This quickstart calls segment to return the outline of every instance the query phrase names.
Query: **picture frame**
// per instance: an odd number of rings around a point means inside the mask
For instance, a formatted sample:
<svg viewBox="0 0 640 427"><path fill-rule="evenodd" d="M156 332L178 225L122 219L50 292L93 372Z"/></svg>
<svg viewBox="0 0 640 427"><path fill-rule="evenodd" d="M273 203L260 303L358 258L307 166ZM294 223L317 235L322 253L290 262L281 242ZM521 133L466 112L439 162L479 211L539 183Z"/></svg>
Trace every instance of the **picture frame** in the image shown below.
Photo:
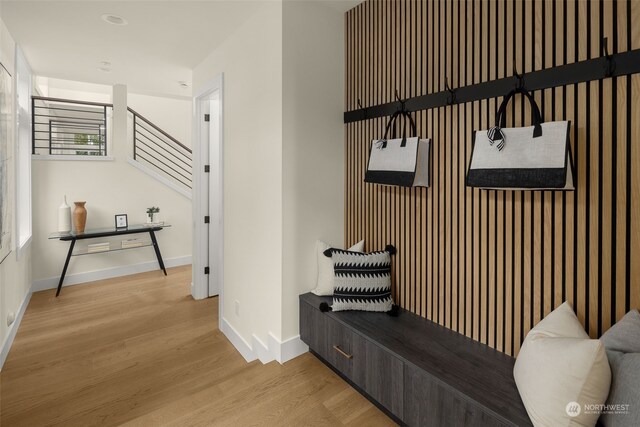
<svg viewBox="0 0 640 427"><path fill-rule="evenodd" d="M116 229L120 229L127 228L128 226L128 221L127 214L116 214L115 217L115 227Z"/></svg>

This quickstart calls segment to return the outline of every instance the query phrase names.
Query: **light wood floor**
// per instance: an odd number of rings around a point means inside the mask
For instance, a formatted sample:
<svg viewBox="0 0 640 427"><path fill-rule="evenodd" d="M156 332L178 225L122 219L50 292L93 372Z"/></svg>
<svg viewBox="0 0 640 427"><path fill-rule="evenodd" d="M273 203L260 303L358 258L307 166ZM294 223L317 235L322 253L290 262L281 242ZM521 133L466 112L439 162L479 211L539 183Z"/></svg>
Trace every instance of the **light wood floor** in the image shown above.
<svg viewBox="0 0 640 427"><path fill-rule="evenodd" d="M34 294L24 316L12 348L0 374L0 423L1 427L59 425L69 426L112 425L148 426L271 425L393 425L391 420L309 353L282 365L275 362L263 365L258 361L247 364L217 328L217 298L194 302L190 296L191 267L169 269L166 279L159 271L101 281L94 284L64 288L59 298L55 298L53 290Z"/></svg>

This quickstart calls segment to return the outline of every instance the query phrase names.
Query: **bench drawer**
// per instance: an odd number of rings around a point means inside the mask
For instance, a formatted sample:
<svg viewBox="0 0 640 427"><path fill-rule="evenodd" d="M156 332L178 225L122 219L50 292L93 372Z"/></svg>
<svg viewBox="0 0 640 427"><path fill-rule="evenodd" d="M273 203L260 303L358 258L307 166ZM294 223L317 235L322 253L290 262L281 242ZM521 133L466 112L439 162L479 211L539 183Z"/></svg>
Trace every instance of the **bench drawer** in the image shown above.
<svg viewBox="0 0 640 427"><path fill-rule="evenodd" d="M484 411L481 407L474 402L469 401L456 390L446 386L422 370L414 367L409 364L405 364L404 373L404 414L403 421L410 426L439 426L462 427L494 427L510 425Z"/></svg>
<svg viewBox="0 0 640 427"><path fill-rule="evenodd" d="M399 419L403 419L403 385L404 379L403 372L404 362L371 341L354 332L352 340L353 356L354 361L353 366L352 381L360 387Z"/></svg>
<svg viewBox="0 0 640 427"><path fill-rule="evenodd" d="M300 332L301 338L307 345L335 368L350 379L352 379L353 364L352 341L353 334L351 330L317 309L301 302L300 309Z"/></svg>
<svg viewBox="0 0 640 427"><path fill-rule="evenodd" d="M300 301L300 339L304 342L313 350L319 354L325 353L327 335L323 332L326 330L325 317L320 311L306 303Z"/></svg>
<svg viewBox="0 0 640 427"><path fill-rule="evenodd" d="M327 342L325 349L325 354L320 353L330 364L348 378L352 380L353 374L353 366L358 362L353 353L353 332L348 328L337 321L325 315Z"/></svg>
<svg viewBox="0 0 640 427"><path fill-rule="evenodd" d="M400 419L402 419L403 407L403 362L392 354L333 318L329 314L321 312L308 304L300 303L300 331L301 339L314 351L345 376Z"/></svg>

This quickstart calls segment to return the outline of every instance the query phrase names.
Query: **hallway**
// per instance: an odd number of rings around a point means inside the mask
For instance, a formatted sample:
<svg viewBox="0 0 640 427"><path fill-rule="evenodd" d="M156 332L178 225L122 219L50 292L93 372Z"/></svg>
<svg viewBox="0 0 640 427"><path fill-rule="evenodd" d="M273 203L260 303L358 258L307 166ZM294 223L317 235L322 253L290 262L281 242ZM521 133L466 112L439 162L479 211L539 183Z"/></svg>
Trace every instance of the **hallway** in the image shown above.
<svg viewBox="0 0 640 427"><path fill-rule="evenodd" d="M0 424L4 426L41 426L45 425L90 426L134 425L139 426L177 425L393 425L388 418L329 369L308 353L283 365L273 362L263 366L258 360L248 364L217 328L218 298L196 301L190 297L191 266L169 269L167 278L157 271L65 288L59 299L54 297L54 290L35 293L32 297L8 358L0 375Z"/></svg>

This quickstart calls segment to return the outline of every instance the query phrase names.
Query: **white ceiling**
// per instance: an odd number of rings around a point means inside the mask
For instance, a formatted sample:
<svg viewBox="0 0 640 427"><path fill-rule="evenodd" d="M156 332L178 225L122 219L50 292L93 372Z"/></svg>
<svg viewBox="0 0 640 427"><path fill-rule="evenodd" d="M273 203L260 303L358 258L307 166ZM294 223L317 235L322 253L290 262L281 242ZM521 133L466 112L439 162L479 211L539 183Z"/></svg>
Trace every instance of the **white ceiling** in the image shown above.
<svg viewBox="0 0 640 427"><path fill-rule="evenodd" d="M81 0L71 1L41 0L0 0L0 16L17 42L23 50L35 74L54 78L109 85L126 84L131 91L156 95L191 96L191 71L253 13L259 13L259 4L267 0L208 0L192 1L184 0L162 1L154 0L120 1ZM360 2L353 0L319 0L325 5L345 12ZM106 13L118 15L129 21L125 27L106 24L100 17ZM99 71L101 61L111 62L111 72ZM189 88L180 87L179 81L187 81Z"/></svg>
<svg viewBox="0 0 640 427"><path fill-rule="evenodd" d="M190 96L191 88L182 88L178 82L185 81L191 86L192 69L198 64L254 12L256 1L40 1L10 1L2 0L0 4L0 16L16 41L22 48L35 74L64 79L103 84L127 84L133 91L152 94ZM125 26L114 26L101 21L101 15L107 13L123 16L129 23ZM107 73L99 70L101 60L111 62L112 71Z"/></svg>

